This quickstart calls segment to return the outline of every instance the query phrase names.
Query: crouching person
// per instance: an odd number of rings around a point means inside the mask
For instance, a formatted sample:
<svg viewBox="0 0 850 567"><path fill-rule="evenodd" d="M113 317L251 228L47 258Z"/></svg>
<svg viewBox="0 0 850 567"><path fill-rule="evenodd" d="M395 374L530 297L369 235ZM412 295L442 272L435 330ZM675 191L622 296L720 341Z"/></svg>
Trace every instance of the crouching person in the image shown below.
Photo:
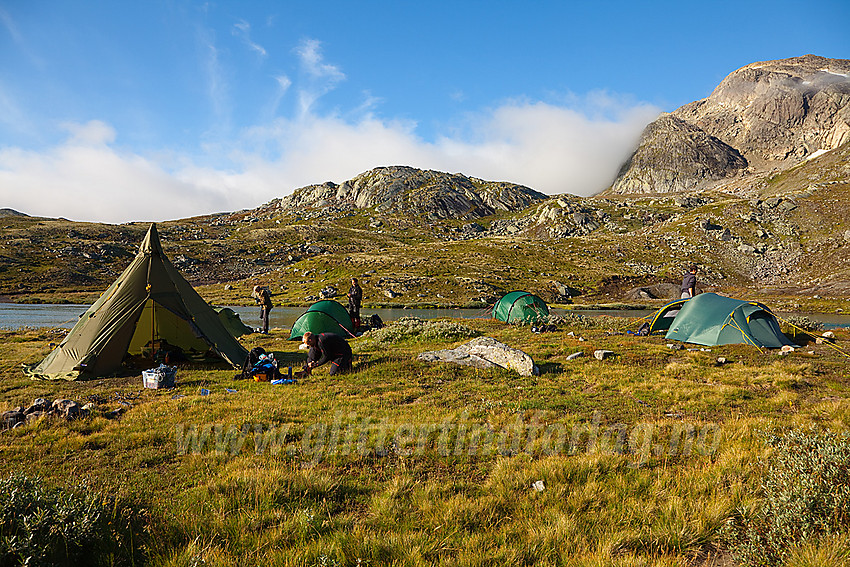
<svg viewBox="0 0 850 567"><path fill-rule="evenodd" d="M333 333L322 333L317 335L308 331L303 334L303 342L308 348L307 364L305 368L305 373L310 374L312 370L328 362L332 363L328 374L334 375L352 371L352 351L347 341L340 335Z"/></svg>

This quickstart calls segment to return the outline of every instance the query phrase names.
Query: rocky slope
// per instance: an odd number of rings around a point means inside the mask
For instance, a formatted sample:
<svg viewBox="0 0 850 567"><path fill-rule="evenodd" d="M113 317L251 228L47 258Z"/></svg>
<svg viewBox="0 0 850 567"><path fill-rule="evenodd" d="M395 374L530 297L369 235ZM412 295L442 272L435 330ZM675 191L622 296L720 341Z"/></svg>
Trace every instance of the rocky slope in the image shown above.
<svg viewBox="0 0 850 567"><path fill-rule="evenodd" d="M414 214L432 220L455 218L469 220L491 215L498 211L515 211L520 210L535 202L543 200L548 196L523 186L504 182L490 182L457 174L451 174L402 166L375 168L339 185L329 182L319 185L313 185L295 190L292 195L272 203L282 210L293 210L324 207L358 209L372 208L381 213Z"/></svg>
<svg viewBox="0 0 850 567"><path fill-rule="evenodd" d="M838 148L850 140L850 60L807 56L750 64L732 73L722 81L708 98L691 103L660 117L645 129L639 146L620 172L609 192L616 194L661 193L707 189L727 189L739 192L748 186L760 185L767 175L788 169L815 155Z"/></svg>

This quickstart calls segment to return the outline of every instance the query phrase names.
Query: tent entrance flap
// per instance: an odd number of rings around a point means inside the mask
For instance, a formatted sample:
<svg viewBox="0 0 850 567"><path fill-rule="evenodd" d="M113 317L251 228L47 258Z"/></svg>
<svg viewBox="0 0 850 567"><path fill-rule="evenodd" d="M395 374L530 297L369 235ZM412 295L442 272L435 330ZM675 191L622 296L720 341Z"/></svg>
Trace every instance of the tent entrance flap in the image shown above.
<svg viewBox="0 0 850 567"><path fill-rule="evenodd" d="M136 325L135 331L128 348L128 353L134 355L142 354L145 347L149 347L155 341L165 340L170 345L179 347L185 351L191 351L206 352L209 348L208 342L197 336L190 323L155 301L148 299L145 304Z"/></svg>

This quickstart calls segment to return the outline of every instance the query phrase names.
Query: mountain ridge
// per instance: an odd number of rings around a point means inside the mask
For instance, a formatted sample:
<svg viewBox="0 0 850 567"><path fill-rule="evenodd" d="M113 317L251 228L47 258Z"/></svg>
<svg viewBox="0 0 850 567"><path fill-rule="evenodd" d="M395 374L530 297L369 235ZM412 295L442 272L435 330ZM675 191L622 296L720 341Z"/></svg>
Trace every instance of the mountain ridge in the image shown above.
<svg viewBox="0 0 850 567"><path fill-rule="evenodd" d="M710 189L739 191L746 183L759 184L768 175L794 167L816 152L834 150L850 140L850 60L807 55L801 57L752 63L730 73L707 98L689 103L670 113L663 115L647 126L635 151L622 168L607 194L660 193ZM712 141L713 145L698 142L697 137Z"/></svg>

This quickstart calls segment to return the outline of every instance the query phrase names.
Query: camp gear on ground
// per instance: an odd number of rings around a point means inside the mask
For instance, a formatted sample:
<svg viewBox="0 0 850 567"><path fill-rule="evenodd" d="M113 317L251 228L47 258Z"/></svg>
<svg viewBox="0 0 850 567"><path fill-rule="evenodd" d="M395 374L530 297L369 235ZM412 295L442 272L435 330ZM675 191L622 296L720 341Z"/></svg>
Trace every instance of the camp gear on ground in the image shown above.
<svg viewBox="0 0 850 567"><path fill-rule="evenodd" d="M750 344L758 347L777 348L793 344L781 331L779 324L770 309L761 303L745 301L722 296L712 293L703 293L685 301L666 334L666 338L684 342L708 346L739 343Z"/></svg>
<svg viewBox="0 0 850 567"><path fill-rule="evenodd" d="M176 367L170 367L162 363L159 367L152 369L142 371L143 381L144 388L156 389L163 388L171 388L175 386Z"/></svg>
<svg viewBox="0 0 850 567"><path fill-rule="evenodd" d="M290 335L290 340L298 340L308 331L317 335L323 333L338 333L343 336L354 337L354 329L352 320L347 310L338 302L331 300L322 300L311 305L294 323Z"/></svg>
<svg viewBox="0 0 850 567"><path fill-rule="evenodd" d="M63 379L104 376L116 372L127 354L140 354L146 345L162 339L179 348L186 354L211 352L235 366L241 365L247 354L246 350L223 325L218 315L180 274L163 253L155 224L152 224L139 248L137 255L128 267L79 320L59 346L38 364L26 368L25 372L34 378Z"/></svg>
<svg viewBox="0 0 850 567"><path fill-rule="evenodd" d="M514 291L507 294L497 301L492 310L492 317L496 319L507 323L526 322L533 322L541 320L545 318L549 315L549 310L547 304L540 298L528 292L522 291Z"/></svg>

